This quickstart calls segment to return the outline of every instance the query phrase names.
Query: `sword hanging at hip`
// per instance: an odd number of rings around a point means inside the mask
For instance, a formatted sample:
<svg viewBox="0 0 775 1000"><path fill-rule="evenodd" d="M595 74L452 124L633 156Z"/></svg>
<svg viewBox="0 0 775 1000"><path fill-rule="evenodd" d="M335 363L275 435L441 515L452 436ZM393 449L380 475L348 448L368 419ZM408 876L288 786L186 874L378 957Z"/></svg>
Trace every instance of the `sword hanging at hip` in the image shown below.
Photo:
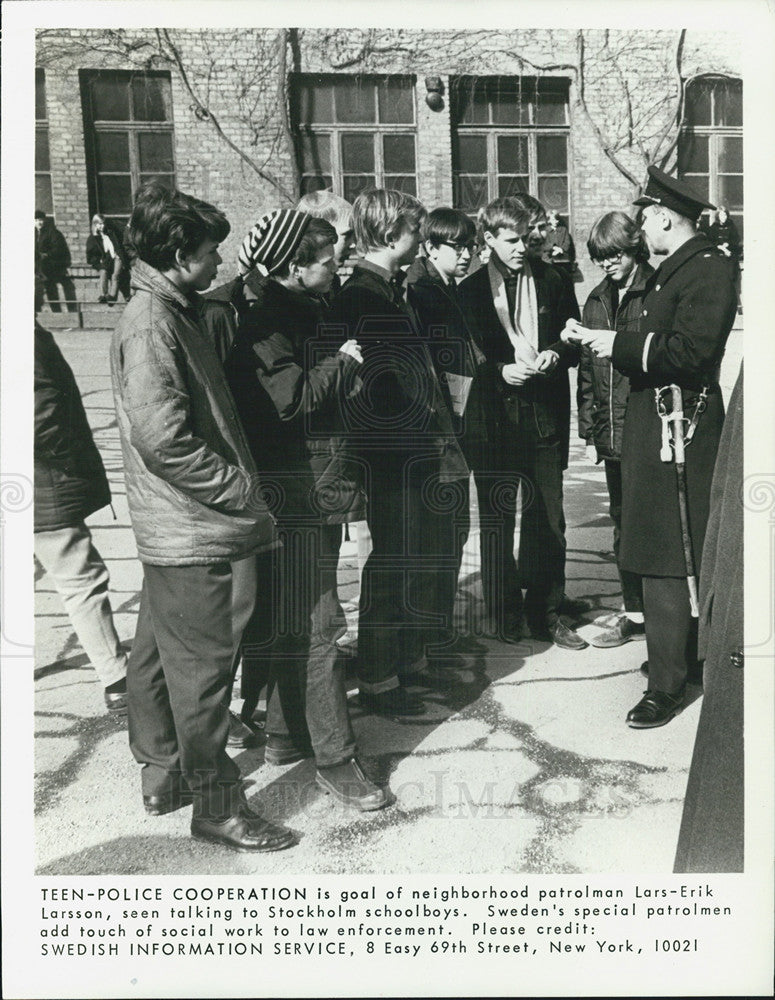
<svg viewBox="0 0 775 1000"><path fill-rule="evenodd" d="M691 612L692 617L699 618L697 580L695 572L691 537L689 527L685 464L684 414L681 388L673 383L669 387L672 400L672 408L669 414L665 412L661 399L661 393L666 390L657 390L658 411L663 425L662 447L660 454L662 461L668 462L672 460L671 447L675 458L675 464L681 532ZM672 425L672 442L668 434L668 425Z"/></svg>

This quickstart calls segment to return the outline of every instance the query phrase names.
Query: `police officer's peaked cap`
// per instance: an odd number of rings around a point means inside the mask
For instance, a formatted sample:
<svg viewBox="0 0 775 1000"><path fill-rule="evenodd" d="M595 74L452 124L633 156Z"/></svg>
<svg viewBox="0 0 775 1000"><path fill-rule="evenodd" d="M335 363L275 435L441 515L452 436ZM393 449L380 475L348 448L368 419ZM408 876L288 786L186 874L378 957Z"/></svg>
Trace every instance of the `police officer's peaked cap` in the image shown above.
<svg viewBox="0 0 775 1000"><path fill-rule="evenodd" d="M668 175L661 170L654 166L649 166L647 186L642 196L632 203L639 206L658 205L672 210L696 222L704 208L715 209L715 206L704 200L688 185L683 181Z"/></svg>

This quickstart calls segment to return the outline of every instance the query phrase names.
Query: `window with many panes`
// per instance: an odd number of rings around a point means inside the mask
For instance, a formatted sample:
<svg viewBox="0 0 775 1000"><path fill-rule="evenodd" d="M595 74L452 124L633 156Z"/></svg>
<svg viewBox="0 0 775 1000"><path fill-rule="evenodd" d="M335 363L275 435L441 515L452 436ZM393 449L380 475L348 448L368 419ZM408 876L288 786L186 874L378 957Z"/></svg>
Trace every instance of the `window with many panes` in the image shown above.
<svg viewBox="0 0 775 1000"><path fill-rule="evenodd" d="M687 83L685 99L685 123L679 139L678 154L678 173L712 204L725 206L733 220L742 240L743 232L743 150L742 121L742 81L720 77L704 76Z"/></svg>
<svg viewBox="0 0 775 1000"><path fill-rule="evenodd" d="M156 72L104 71L81 71L81 85L89 176L89 190L92 210L123 223L128 220L137 190L148 180L157 179L169 187L175 187L174 149L171 92L169 74Z"/></svg>
<svg viewBox="0 0 775 1000"><path fill-rule="evenodd" d="M554 209L567 218L569 211L569 139L568 80L554 78L475 77L457 77L450 81L452 123L453 190L455 207L472 214L495 198L523 192L533 195L549 210Z"/></svg>
<svg viewBox="0 0 775 1000"><path fill-rule="evenodd" d="M291 113L296 141L302 193L329 187L350 202L365 188L376 186L392 188L414 195L417 191L415 133L415 107L413 79L408 76L349 76L300 74L292 77L291 96Z"/></svg>
<svg viewBox="0 0 775 1000"><path fill-rule="evenodd" d="M35 113L36 119L35 142L35 208L44 212L48 215L53 215L53 206L47 106L45 78L44 69L36 68L35 73Z"/></svg>

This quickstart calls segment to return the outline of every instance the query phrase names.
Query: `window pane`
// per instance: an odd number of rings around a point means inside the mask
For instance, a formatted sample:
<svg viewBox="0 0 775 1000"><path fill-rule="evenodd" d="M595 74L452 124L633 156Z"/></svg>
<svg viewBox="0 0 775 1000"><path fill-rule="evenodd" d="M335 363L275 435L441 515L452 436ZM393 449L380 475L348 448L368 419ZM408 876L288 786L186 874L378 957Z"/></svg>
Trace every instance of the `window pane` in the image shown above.
<svg viewBox="0 0 775 1000"><path fill-rule="evenodd" d="M536 124L549 125L559 124L563 125L567 124L568 83L564 81L539 81L535 107L535 115L534 120Z"/></svg>
<svg viewBox="0 0 775 1000"><path fill-rule="evenodd" d="M537 150L537 169L539 173L559 173L567 171L567 140L565 136L545 136L539 135L536 140Z"/></svg>
<svg viewBox="0 0 775 1000"><path fill-rule="evenodd" d="M383 142L384 168L386 172L400 171L413 173L415 169L415 150L414 137L410 135L384 135Z"/></svg>
<svg viewBox="0 0 775 1000"><path fill-rule="evenodd" d="M497 140L498 158L498 174L510 173L519 174L528 172L528 136L499 136Z"/></svg>
<svg viewBox="0 0 775 1000"><path fill-rule="evenodd" d="M538 199L547 210L555 210L567 215L568 201L568 177L550 176L552 177L538 177Z"/></svg>
<svg viewBox="0 0 775 1000"><path fill-rule="evenodd" d="M492 122L498 124L514 124L527 123L529 119L529 105L534 93L534 89L530 82L524 81L495 81L491 87Z"/></svg>
<svg viewBox="0 0 775 1000"><path fill-rule="evenodd" d="M390 124L414 123L414 90L411 78L394 78L378 82L378 95L379 117L380 122Z"/></svg>
<svg viewBox="0 0 775 1000"><path fill-rule="evenodd" d="M98 210L103 213L128 214L132 212L132 196L130 176L100 175L97 180Z"/></svg>
<svg viewBox="0 0 775 1000"><path fill-rule="evenodd" d="M112 78L108 75L100 75L91 80L93 121L125 121L130 119L128 79L124 78Z"/></svg>
<svg viewBox="0 0 775 1000"><path fill-rule="evenodd" d="M685 96L685 103L686 125L691 126L711 125L711 92L707 81L698 80L691 83L687 86Z"/></svg>
<svg viewBox="0 0 775 1000"><path fill-rule="evenodd" d="M301 181L301 194L304 195L318 190L329 189L333 187L333 178L329 175L304 176Z"/></svg>
<svg viewBox="0 0 775 1000"><path fill-rule="evenodd" d="M454 84L456 120L460 123L471 124L489 123L489 105L484 81L473 78L462 78Z"/></svg>
<svg viewBox="0 0 775 1000"><path fill-rule="evenodd" d="M487 173L487 136L473 135L458 135L454 146L455 158L454 169L464 173Z"/></svg>
<svg viewBox="0 0 775 1000"><path fill-rule="evenodd" d="M44 69L36 68L35 73L35 115L36 119L47 119L47 108L45 78L45 74Z"/></svg>
<svg viewBox="0 0 775 1000"><path fill-rule="evenodd" d="M35 171L50 171L49 137L48 128L36 128L35 155Z"/></svg>
<svg viewBox="0 0 775 1000"><path fill-rule="evenodd" d="M529 179L527 175L508 177L500 176L498 179L498 196L503 197L512 196L521 193L529 193Z"/></svg>
<svg viewBox="0 0 775 1000"><path fill-rule="evenodd" d="M354 133L352 134L342 134L341 139L341 150L342 170L349 172L374 172L374 136L370 133Z"/></svg>
<svg viewBox="0 0 775 1000"><path fill-rule="evenodd" d="M679 142L678 157L678 167L679 173L707 173L709 169L708 136L704 135L696 135L690 132L682 135Z"/></svg>
<svg viewBox="0 0 775 1000"><path fill-rule="evenodd" d="M132 80L132 88L134 119L140 121L169 121L172 117L169 102L169 92L167 81L157 77L134 76Z"/></svg>
<svg viewBox="0 0 775 1000"><path fill-rule="evenodd" d="M295 118L300 123L330 123L334 122L333 103L333 84L320 80L306 79L297 82L293 90Z"/></svg>
<svg viewBox="0 0 775 1000"><path fill-rule="evenodd" d="M331 173L330 145L331 137L327 135L319 135L305 132L299 135L298 142L300 167L303 173Z"/></svg>
<svg viewBox="0 0 775 1000"><path fill-rule="evenodd" d="M128 172L130 168L128 140L129 142L128 132L96 132L95 137L96 163L98 171L103 172L117 171L122 172Z"/></svg>
<svg viewBox="0 0 775 1000"><path fill-rule="evenodd" d="M376 116L374 84L368 79L360 77L354 77L336 81L334 86L336 121L346 123L375 122Z"/></svg>
<svg viewBox="0 0 775 1000"><path fill-rule="evenodd" d="M730 213L730 216L736 227L741 245L743 244L744 238L744 219L742 213Z"/></svg>
<svg viewBox="0 0 775 1000"><path fill-rule="evenodd" d="M416 196L416 180L415 176L405 175L385 175L384 180L385 187L391 189L415 196Z"/></svg>
<svg viewBox="0 0 775 1000"><path fill-rule="evenodd" d="M347 176L343 177L343 195L345 199L351 202L365 189L376 186L375 176L371 175L363 176Z"/></svg>
<svg viewBox="0 0 775 1000"><path fill-rule="evenodd" d="M46 174L35 176L35 209L43 211L50 215L53 214L53 204L51 182L51 176Z"/></svg>
<svg viewBox="0 0 775 1000"><path fill-rule="evenodd" d="M737 176L719 175L718 180L718 193L717 202L724 205L731 210L740 210L743 206L743 176Z"/></svg>
<svg viewBox="0 0 775 1000"><path fill-rule="evenodd" d="M171 173L174 169L172 138L171 133L163 133L139 132L138 137L139 169L143 172L156 172Z"/></svg>
<svg viewBox="0 0 775 1000"><path fill-rule="evenodd" d="M742 173L743 169L743 152L742 137L719 136L718 141L718 170L721 172Z"/></svg>
<svg viewBox="0 0 775 1000"><path fill-rule="evenodd" d="M708 175L688 175L684 178L689 186L694 190L701 199L709 201L709 179Z"/></svg>
<svg viewBox="0 0 775 1000"><path fill-rule="evenodd" d="M475 211L487 203L488 199L488 191L487 176L458 176L454 177L455 207L467 212Z"/></svg>
<svg viewBox="0 0 775 1000"><path fill-rule="evenodd" d="M742 83L738 81L723 81L717 83L714 89L714 124L718 126L742 126Z"/></svg>

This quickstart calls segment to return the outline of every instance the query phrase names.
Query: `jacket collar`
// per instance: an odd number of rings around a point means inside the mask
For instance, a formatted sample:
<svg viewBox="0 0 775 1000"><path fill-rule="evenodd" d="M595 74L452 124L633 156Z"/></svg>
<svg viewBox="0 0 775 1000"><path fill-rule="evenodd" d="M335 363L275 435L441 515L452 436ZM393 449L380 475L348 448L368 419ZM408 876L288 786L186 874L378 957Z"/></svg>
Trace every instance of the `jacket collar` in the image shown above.
<svg viewBox="0 0 775 1000"><path fill-rule="evenodd" d="M688 260L701 252L715 251L715 246L705 235L700 233L688 240L662 262L650 279L652 280L658 275L658 280L663 283Z"/></svg>
<svg viewBox="0 0 775 1000"><path fill-rule="evenodd" d="M647 281L653 272L653 268L647 263L637 263L636 270L633 279L627 290L627 294L639 292L643 291ZM590 293L589 298L594 297L600 299L606 297L610 297L610 287L612 283L607 275L603 279Z"/></svg>
<svg viewBox="0 0 775 1000"><path fill-rule="evenodd" d="M174 304L185 311L201 312L202 307L200 297L197 292L192 292L190 296L186 295L163 274L140 259L136 259L132 266L131 284L135 289L149 292L170 303Z"/></svg>

